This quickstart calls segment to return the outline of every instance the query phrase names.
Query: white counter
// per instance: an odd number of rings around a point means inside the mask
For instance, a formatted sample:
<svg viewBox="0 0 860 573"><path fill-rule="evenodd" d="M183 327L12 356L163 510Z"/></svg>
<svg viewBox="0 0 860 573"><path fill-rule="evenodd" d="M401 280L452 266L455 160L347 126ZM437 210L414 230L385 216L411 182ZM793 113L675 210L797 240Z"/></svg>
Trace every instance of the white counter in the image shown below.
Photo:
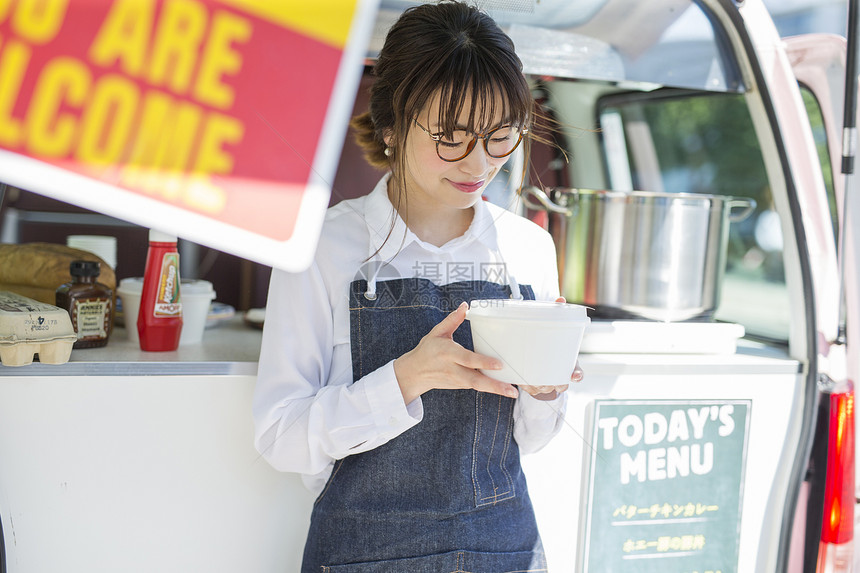
<svg viewBox="0 0 860 573"><path fill-rule="evenodd" d="M115 328L106 346L99 348L77 349L72 351L69 362L61 365L51 365L35 362L31 365L19 367L0 366L0 376L63 376L74 375L97 376L132 375L175 375L182 374L205 375L239 374L256 375L256 366L259 356L262 331L248 326L239 318L234 318L227 322L205 330L202 343L178 347L177 351L163 352L146 352L141 350L136 342L129 341L124 328Z"/></svg>

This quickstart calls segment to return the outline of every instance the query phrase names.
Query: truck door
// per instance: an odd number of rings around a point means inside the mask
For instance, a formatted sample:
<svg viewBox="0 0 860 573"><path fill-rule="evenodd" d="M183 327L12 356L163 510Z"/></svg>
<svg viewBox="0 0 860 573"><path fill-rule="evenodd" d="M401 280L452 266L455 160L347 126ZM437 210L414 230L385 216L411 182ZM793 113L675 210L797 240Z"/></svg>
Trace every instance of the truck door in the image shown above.
<svg viewBox="0 0 860 573"><path fill-rule="evenodd" d="M807 550L816 540L810 532L818 511L823 514L819 544L817 571L849 571L845 562L854 560L854 570L860 569L860 552L850 553L853 540L853 524L844 518L835 518L834 513L853 513L847 500L841 504L839 486L854 469L843 466L856 460L856 455L836 451L838 431L838 399L853 389L850 381L856 380L860 369L857 320L859 303L858 297L858 210L856 177L843 175L841 165L845 75L847 47L845 38L833 35L810 34L785 39L786 50L794 73L799 83L821 162L830 207L834 238L838 245L844 305L839 336L845 344L833 345L831 340L824 343L824 353L846 354L844 379L848 382L825 380L819 414L819 431L813 446L810 468L808 513ZM826 419L834 419L837 427L829 428ZM806 570L811 570L812 565L807 557Z"/></svg>

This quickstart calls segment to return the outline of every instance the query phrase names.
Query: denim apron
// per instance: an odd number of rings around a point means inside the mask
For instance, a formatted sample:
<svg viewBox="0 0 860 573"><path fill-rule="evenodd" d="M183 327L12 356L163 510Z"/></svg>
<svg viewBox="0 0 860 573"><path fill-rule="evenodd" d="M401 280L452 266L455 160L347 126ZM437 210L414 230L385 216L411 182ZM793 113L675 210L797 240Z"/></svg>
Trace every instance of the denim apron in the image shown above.
<svg viewBox="0 0 860 573"><path fill-rule="evenodd" d="M432 390L422 395L424 414L422 421L380 447L336 461L329 481L315 503L304 556L303 573L493 573L546 571L545 561L513 431L514 399L472 390ZM510 298L512 287L485 281L459 282L440 287L423 278L381 281L379 291L370 298L367 280L356 280L350 286L350 330L354 381L414 348L422 337L462 302L482 298ZM466 348L473 349L469 323L463 323L454 334L454 340ZM516 286L523 298L534 299L531 286Z"/></svg>

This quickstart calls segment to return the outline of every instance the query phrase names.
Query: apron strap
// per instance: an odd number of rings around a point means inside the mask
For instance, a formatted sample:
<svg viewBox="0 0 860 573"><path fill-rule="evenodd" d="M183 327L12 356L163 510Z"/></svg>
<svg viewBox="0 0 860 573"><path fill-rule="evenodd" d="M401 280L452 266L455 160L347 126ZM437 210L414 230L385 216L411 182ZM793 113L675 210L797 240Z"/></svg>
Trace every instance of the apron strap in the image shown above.
<svg viewBox="0 0 860 573"><path fill-rule="evenodd" d="M367 287L363 297L369 300L376 300L377 296L376 291L376 282L377 276L384 263L383 263L377 259L373 259L373 263L377 263L371 275L367 279Z"/></svg>
<svg viewBox="0 0 860 573"><path fill-rule="evenodd" d="M516 300L522 300L523 297L516 279L512 273L506 273L508 276L508 281L511 291L511 299Z"/></svg>

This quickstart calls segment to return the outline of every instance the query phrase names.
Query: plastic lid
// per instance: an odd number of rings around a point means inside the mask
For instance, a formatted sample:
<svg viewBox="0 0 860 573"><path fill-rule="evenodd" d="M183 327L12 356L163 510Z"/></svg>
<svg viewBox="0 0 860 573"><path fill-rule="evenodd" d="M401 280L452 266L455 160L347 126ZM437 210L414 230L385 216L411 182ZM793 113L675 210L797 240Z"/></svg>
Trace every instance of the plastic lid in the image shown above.
<svg viewBox="0 0 860 573"><path fill-rule="evenodd" d="M155 229L150 229L149 234L149 242L173 243L177 243L177 236L162 232Z"/></svg>
<svg viewBox="0 0 860 573"><path fill-rule="evenodd" d="M516 320L565 321L590 322L587 313L587 307L580 305L557 302L505 299L479 299L470 302L470 307L467 313L467 318L476 317L499 318Z"/></svg>
<svg viewBox="0 0 860 573"><path fill-rule="evenodd" d="M118 291L128 292L132 294L136 293L138 294L142 293L143 283L143 277L131 277L129 278L125 278L120 280L118 287Z"/></svg>
<svg viewBox="0 0 860 573"><path fill-rule="evenodd" d="M70 262L70 274L74 277L98 277L100 274L100 263L96 261L75 260Z"/></svg>
<svg viewBox="0 0 860 573"><path fill-rule="evenodd" d="M211 282L203 280L191 279L180 279L180 285L182 295L192 294L209 294L213 292L213 286Z"/></svg>

